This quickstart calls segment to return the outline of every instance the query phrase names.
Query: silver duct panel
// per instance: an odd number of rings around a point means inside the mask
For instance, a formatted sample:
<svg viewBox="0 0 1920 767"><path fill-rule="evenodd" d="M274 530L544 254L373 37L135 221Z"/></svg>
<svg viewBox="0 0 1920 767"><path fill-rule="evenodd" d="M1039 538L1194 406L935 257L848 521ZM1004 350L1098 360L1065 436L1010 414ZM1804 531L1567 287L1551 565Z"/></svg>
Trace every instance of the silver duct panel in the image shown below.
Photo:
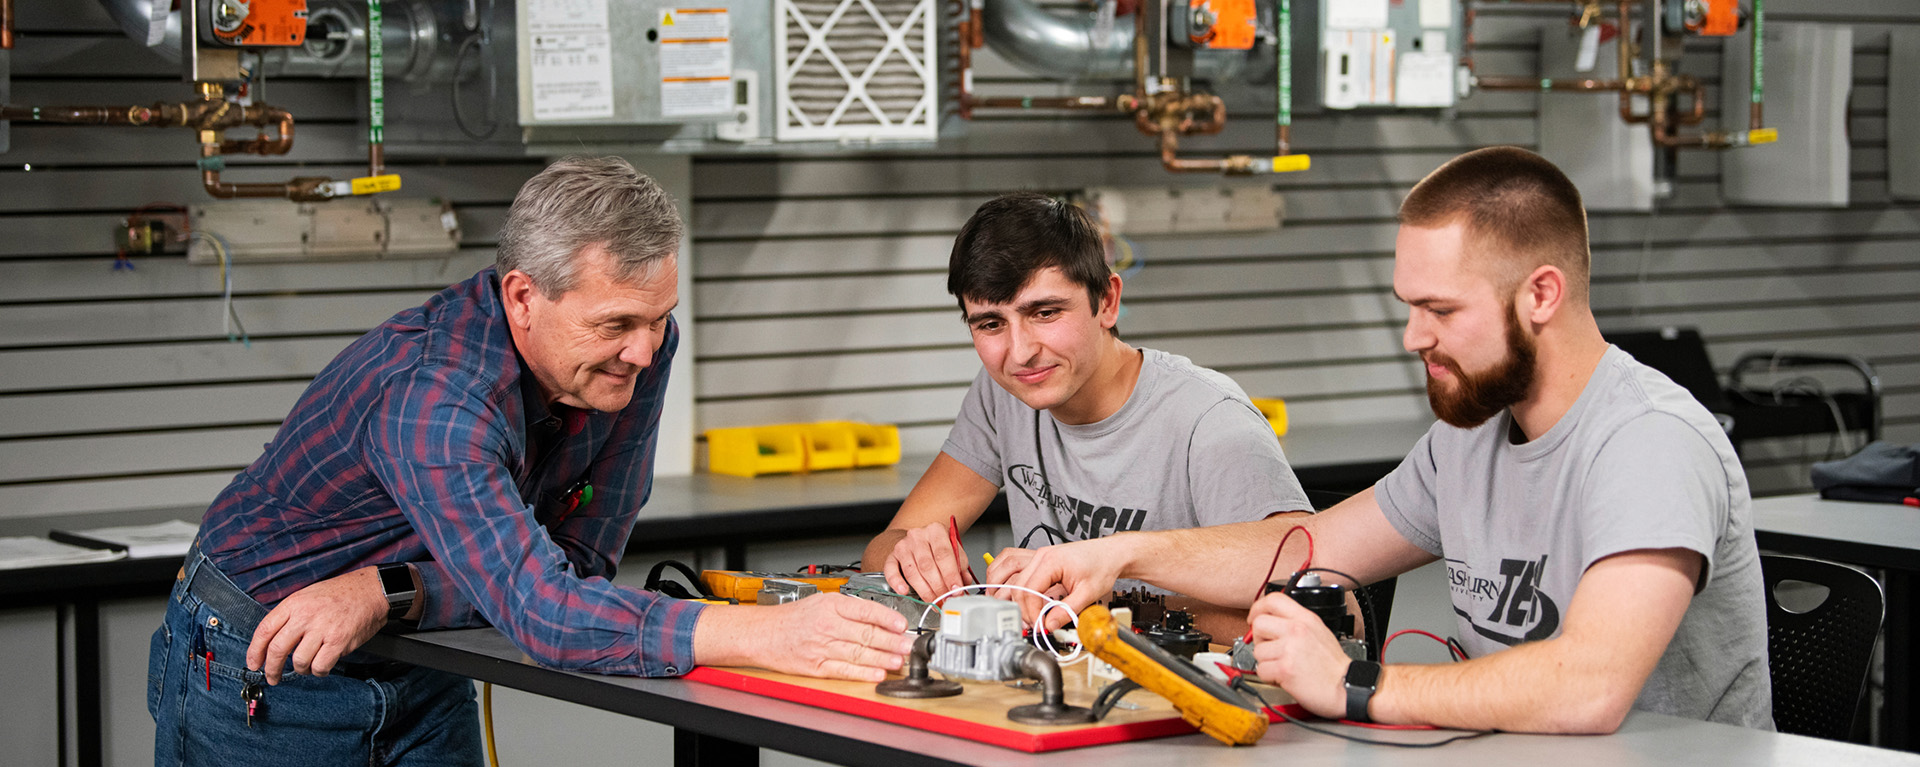
<svg viewBox="0 0 1920 767"><path fill-rule="evenodd" d="M1095 14L1090 11L1068 16L1054 14L1026 0L987 0L982 13L983 36L995 53L1029 73L1052 79L1130 79L1134 76L1133 53L1136 19L1134 14L1114 19L1111 32L1103 42L1095 39ZM1199 51L1194 58L1194 77L1211 80L1224 80L1237 78L1251 57L1259 54L1260 46L1253 52L1223 51ZM1155 3L1142 2L1143 11Z"/></svg>
<svg viewBox="0 0 1920 767"><path fill-rule="evenodd" d="M441 32L456 31L460 34L446 36L456 44L476 27L474 3L467 0L388 0L383 6L383 56L386 77L404 80L449 79L452 71L455 45L440 49ZM259 62L265 76L290 76L359 78L366 76L365 0L309 0L309 30L303 47L263 49ZM98 0L109 15L130 38L143 43L171 63L180 61L180 12L167 10L159 20L152 17L155 2L171 7L171 0Z"/></svg>

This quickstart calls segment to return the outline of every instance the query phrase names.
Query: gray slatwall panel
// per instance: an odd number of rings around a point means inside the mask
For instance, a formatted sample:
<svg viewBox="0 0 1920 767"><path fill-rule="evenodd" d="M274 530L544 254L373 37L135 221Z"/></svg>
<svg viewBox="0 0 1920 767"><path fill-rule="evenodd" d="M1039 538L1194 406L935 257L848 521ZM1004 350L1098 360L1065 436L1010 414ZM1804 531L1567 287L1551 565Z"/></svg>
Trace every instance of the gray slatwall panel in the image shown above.
<svg viewBox="0 0 1920 767"><path fill-rule="evenodd" d="M36 211L9 215L0 212L0 222L9 236L0 240L0 260L16 260L63 256L112 258L114 248L111 234L128 211L77 214L63 211ZM455 200L457 216L461 226L464 246L491 248L500 223L505 217L507 201L476 201ZM250 270L309 269L332 267L310 264L290 265L242 264ZM180 255L173 255L137 258L135 263L165 262ZM183 197L173 202L200 204L201 200L194 197ZM182 169L151 171L155 173L191 172ZM412 263L433 263L422 259L402 259ZM65 286L62 291L73 290L75 286Z"/></svg>
<svg viewBox="0 0 1920 767"><path fill-rule="evenodd" d="M132 345L0 351L0 394L170 384L312 377L358 334L348 334L312 338L255 340L250 347L224 341ZM18 406L9 400L0 400L9 414Z"/></svg>
<svg viewBox="0 0 1920 767"><path fill-rule="evenodd" d="M5 173L0 189L0 214L66 207L78 201L93 209L129 210L158 201L199 203L206 197L198 174L189 163L176 170L130 169L116 168ZM457 206L469 201L493 202L510 201L521 184L542 166L537 163L456 165L394 165L394 171L403 175L403 189L411 196L449 199ZM365 164L326 164L295 167L261 163L223 173L222 180L240 182L278 182L294 176L330 176L337 180L366 174ZM9 152L9 162L17 159Z"/></svg>
<svg viewBox="0 0 1920 767"><path fill-rule="evenodd" d="M298 388L360 330L486 263L505 203L538 162L400 163L411 195L446 195L460 207L467 249L444 261L254 266L239 271L242 313L259 338L250 349L219 340L214 271L172 258L143 259L135 275L106 273L109 229L125 209L156 200L200 202L190 136L134 129L73 131L22 126L0 174L0 321L19 329L0 341L0 414L14 416L0 434L0 513L44 513L204 501L253 455ZM977 363L943 282L951 234L982 199L1015 188L1065 191L1093 185L1211 186L1218 179L1161 174L1152 146L1120 115L1071 118L1008 114L984 117L938 150L778 158L730 156L699 160L695 170L696 306L702 315L698 417L703 427L828 418L900 422L910 452L937 449ZM1315 157L1315 171L1241 183L1273 183L1287 194L1291 218L1280 232L1186 238L1136 237L1148 267L1128 284L1127 337L1226 370L1253 393L1288 396L1296 423L1328 423L1421 415L1420 371L1398 350L1404 309L1389 296L1394 207L1409 186L1452 153L1479 145L1533 142L1535 94L1487 92L1464 104L1453 122L1418 114L1302 114L1295 144ZM1920 315L1912 250L1920 241L1920 205L1885 202L1886 28L1895 17L1920 23L1920 7L1884 0L1774 0L1775 18L1812 17L1856 22L1852 208L1838 210L1722 209L1714 155L1683 154L1679 195L1657 215L1593 212L1597 309L1606 327L1685 322L1703 327L1722 366L1749 348L1819 348L1883 360L1891 438L1920 438ZM94 4L25 3L14 64L15 96L44 103L138 103L183 97L172 67L119 35ZM352 83L293 80L269 83L268 101L295 109L303 122L295 155L231 174L243 181L359 169L358 104ZM1561 9L1489 8L1477 30L1483 72L1533 72L1538 27L1565 23ZM1270 112L1242 99L1224 133L1182 142L1192 154L1260 151L1271 144ZM987 54L979 59L980 92L1000 95L1114 92L1111 83L1058 84L1029 77ZM1786 440L1756 459L1758 489L1804 482L1800 441ZM1719 57L1711 43L1690 51L1684 67L1719 88Z"/></svg>
<svg viewBox="0 0 1920 767"><path fill-rule="evenodd" d="M159 476L67 481L51 481L21 485L0 485L0 507L10 516L28 517L62 515L144 508L159 508L207 505L216 494L230 482L236 472L232 468L198 472L177 472Z"/></svg>
<svg viewBox="0 0 1920 767"><path fill-rule="evenodd" d="M74 435L99 431L152 431L216 425L279 423L308 384L306 379L292 381L256 384L217 385L197 383L184 386L154 389L39 394L10 398L9 407L17 406L13 416L0 424L0 441L57 435Z"/></svg>
<svg viewBox="0 0 1920 767"><path fill-rule="evenodd" d="M277 425L206 429L155 434L127 434L68 438L22 439L0 442L0 485L28 480L68 479L103 475L148 474L240 467L252 462L277 429Z"/></svg>
<svg viewBox="0 0 1920 767"><path fill-rule="evenodd" d="M794 414L833 406L838 396L800 381L842 381L891 409L927 404L926 419L949 419L937 398L900 399L877 390L893 379L915 388L962 380L972 361L942 285L950 233L984 195L1016 188L1062 191L1100 184L1209 185L1216 179L1156 175L1153 158L1113 119L1043 120L1022 116L980 119L958 155L712 160L700 163L696 235L704 245L696 279L706 314L702 371L750 381L796 379ZM1248 388L1293 396L1295 419L1351 420L1355 411L1419 413L1421 375L1399 349L1400 307L1388 296L1394 208L1407 187L1455 151L1484 143L1530 143L1532 119L1466 108L1452 126L1424 129L1408 116L1311 116L1300 121L1300 151L1316 154L1316 172L1273 179L1288 196L1289 222L1282 232L1167 240L1140 237L1149 265L1128 284L1125 336L1227 370ZM1680 320L1726 336L1717 353L1817 334L1822 345L1884 355L1911 345L1920 275L1909 254L1920 241L1920 209L1887 205L1884 193L1884 51L1857 52L1854 118L1854 207L1837 211L1723 209L1718 200L1717 158L1688 154L1677 196L1657 215L1594 212L1598 308L1609 326ZM983 94L1107 93L1105 84L1038 82L986 56ZM1499 24L1503 40L1477 57L1489 71L1533 69L1531 19ZM743 407L755 387L703 379L702 421L709 425L767 411ZM1263 146L1269 132L1247 109L1227 135L1195 150ZM1688 66L1718 83L1718 55L1693 54ZM1537 100L1529 94L1492 94L1510 111L1531 112ZM1865 290L1883 297L1870 302L1836 300ZM1018 142L1002 141L1001 126L1020 126ZM849 354L794 339L828 339ZM1889 396L1889 413L1900 412L1906 393Z"/></svg>
<svg viewBox="0 0 1920 767"><path fill-rule="evenodd" d="M0 284L0 306L22 302L152 298L166 296L218 296L221 287L218 269L190 264L178 256L139 258L134 272L111 272L108 259L55 259L24 261L4 267L10 279ZM468 248L444 258L354 262L344 270L340 263L240 264L234 271L237 292L248 293L268 292L282 294L316 290L331 291L409 286L430 291L465 277L494 262L494 251L489 248ZM108 245L104 227L70 232L69 239L77 244ZM461 215L463 227L468 226L468 216Z"/></svg>
<svg viewBox="0 0 1920 767"><path fill-rule="evenodd" d="M134 341L194 340L222 335L223 304L217 295L211 297L179 300L85 304L20 305L0 307L0 326L10 327L9 341L20 346L74 345ZM418 305L435 291L410 289L392 292L337 295L307 295L291 297L235 297L234 308L249 333L268 336L298 333L362 333L399 311Z"/></svg>

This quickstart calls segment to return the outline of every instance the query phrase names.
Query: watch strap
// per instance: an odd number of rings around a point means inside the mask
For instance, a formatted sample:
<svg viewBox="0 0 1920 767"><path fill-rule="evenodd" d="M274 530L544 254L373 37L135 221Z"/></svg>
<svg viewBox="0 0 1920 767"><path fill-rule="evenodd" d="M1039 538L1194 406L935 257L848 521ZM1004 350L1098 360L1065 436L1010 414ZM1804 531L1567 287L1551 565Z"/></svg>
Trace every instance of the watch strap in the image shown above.
<svg viewBox="0 0 1920 767"><path fill-rule="evenodd" d="M1381 668L1379 663L1362 660L1354 660L1350 664L1344 680L1346 695L1346 719L1355 722L1368 723L1372 721L1369 715L1369 703L1377 689Z"/></svg>

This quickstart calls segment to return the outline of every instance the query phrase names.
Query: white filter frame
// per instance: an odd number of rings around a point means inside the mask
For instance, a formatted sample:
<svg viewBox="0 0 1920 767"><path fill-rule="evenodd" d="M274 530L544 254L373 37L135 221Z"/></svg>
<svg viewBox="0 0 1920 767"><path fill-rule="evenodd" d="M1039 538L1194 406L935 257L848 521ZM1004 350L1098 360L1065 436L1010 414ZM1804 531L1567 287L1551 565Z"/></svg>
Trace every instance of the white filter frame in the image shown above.
<svg viewBox="0 0 1920 767"><path fill-rule="evenodd" d="M774 32L776 91L776 139L782 141L824 140L847 141L872 140L936 140L937 132L936 96L938 92L935 0L920 0L898 25L891 24L869 0L844 0L816 27L791 0L778 0ZM791 99L791 84L798 71L815 56L823 57L848 84L848 93L825 119L803 112ZM829 45L828 36L840 19L859 5L886 35L886 43L862 72L853 73ZM866 84L887 64L897 67L901 60L912 69L924 85L923 96L903 120L895 122L867 95ZM787 60L789 19L793 21L806 33L807 43L792 60ZM875 123L841 123L842 118L857 105L879 122ZM917 34L924 44L925 58L915 56L906 43L909 34Z"/></svg>

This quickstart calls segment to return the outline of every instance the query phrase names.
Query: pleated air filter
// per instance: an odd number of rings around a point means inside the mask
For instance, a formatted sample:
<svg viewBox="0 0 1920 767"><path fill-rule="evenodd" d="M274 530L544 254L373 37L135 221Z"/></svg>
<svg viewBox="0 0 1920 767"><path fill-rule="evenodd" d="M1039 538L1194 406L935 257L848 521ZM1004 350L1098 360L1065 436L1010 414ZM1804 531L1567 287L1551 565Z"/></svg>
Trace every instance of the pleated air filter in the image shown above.
<svg viewBox="0 0 1920 767"><path fill-rule="evenodd" d="M780 18L775 25L775 49L782 54L776 84L779 140L935 140L938 114L935 102L937 89L934 0L777 0Z"/></svg>

